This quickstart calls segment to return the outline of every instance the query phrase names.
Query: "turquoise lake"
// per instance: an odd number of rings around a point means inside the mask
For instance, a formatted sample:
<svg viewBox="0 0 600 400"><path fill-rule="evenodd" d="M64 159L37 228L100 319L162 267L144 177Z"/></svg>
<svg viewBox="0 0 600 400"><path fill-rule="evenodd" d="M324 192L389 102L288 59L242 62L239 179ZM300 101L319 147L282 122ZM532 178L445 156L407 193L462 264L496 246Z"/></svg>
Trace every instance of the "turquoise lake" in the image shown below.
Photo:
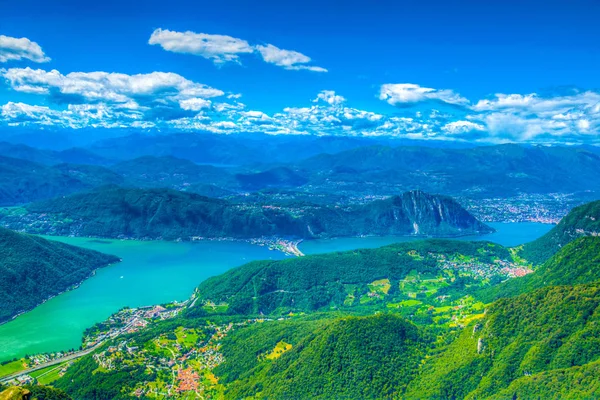
<svg viewBox="0 0 600 400"><path fill-rule="evenodd" d="M5 324L0 325L0 361L35 353L57 351L80 347L83 331L94 324L104 320L124 306L135 307L188 299L200 282L211 276L220 274L233 267L258 259L282 259L287 257L282 253L248 243L220 241L184 242L98 240L78 238L46 237L51 239L116 255L122 258L122 262L97 270L95 275L85 281L76 289L59 295L30 311Z"/></svg>
<svg viewBox="0 0 600 400"><path fill-rule="evenodd" d="M555 225L547 224L525 222L527 223L488 223L488 225L494 228L497 232L491 234L472 236L465 236L454 239L456 240L466 240L479 241L484 240L491 241L506 246L516 246L536 239L548 232ZM342 251L351 250L359 248L374 248L400 242L408 242L418 240L423 240L423 238L390 236L384 237L334 238L336 239L311 240L302 242L298 247L305 254L316 254L337 251Z"/></svg>
<svg viewBox="0 0 600 400"><path fill-rule="evenodd" d="M9 322L0 326L0 361L35 353L59 351L80 347L83 330L103 320L124 306L134 307L187 299L201 281L253 260L262 259L284 259L284 254L244 242L213 241L193 242L182 242L99 240L84 238L48 237L51 239L116 255L122 258L122 262L99 270L78 288L54 297L45 303ZM301 251L308 254L377 247L396 242L416 240L416 238L398 237L366 237L305 241L299 246ZM488 240L509 246L513 246L533 240L547 232L553 226L533 223L515 223L511 224L491 224L498 232L489 235L459 238L462 240Z"/></svg>

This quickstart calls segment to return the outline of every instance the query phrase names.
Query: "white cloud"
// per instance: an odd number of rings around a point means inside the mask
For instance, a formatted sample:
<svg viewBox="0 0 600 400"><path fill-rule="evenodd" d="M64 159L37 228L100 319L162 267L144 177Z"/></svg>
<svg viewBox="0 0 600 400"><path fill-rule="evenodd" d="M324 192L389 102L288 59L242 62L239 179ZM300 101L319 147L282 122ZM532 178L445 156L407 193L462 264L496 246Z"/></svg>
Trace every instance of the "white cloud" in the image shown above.
<svg viewBox="0 0 600 400"><path fill-rule="evenodd" d="M249 133L356 136L388 136L411 139L435 139L477 142L582 143L600 143L600 94L596 92L576 92L568 95L540 96L536 94L508 94L455 107L445 107L443 111L420 104L418 113L414 108L400 108L391 116L348 106L345 97L330 90L320 91L311 102L283 108L281 112L269 114L257 109L248 110L236 95L225 96L222 92L188 80L175 74L158 73L139 75L96 73L75 73L63 75L58 72L27 69L0 70L0 75L16 90L39 94L50 101L61 100L60 107L8 103L0 108L0 123L14 125L49 125L73 128L89 126L197 130L219 133ZM442 91L431 90L427 94L435 93L438 101ZM213 96L223 95L219 102ZM454 98L463 98L452 92Z"/></svg>
<svg viewBox="0 0 600 400"><path fill-rule="evenodd" d="M0 35L0 63L11 61L19 61L24 59L39 63L49 62L51 59L45 55L41 47L37 43L32 41L27 38L16 38L3 35Z"/></svg>
<svg viewBox="0 0 600 400"><path fill-rule="evenodd" d="M313 100L313 102L317 103L321 100L333 106L335 105L339 105L345 102L346 100L343 96L337 95L334 91L328 90L323 90L316 96L318 97Z"/></svg>
<svg viewBox="0 0 600 400"><path fill-rule="evenodd" d="M583 119L577 121L577 126L580 130L585 131L589 130L590 126L590 124L589 120Z"/></svg>
<svg viewBox="0 0 600 400"><path fill-rule="evenodd" d="M133 103L158 101L163 103L195 98L210 98L225 95L222 91L208 86L188 80L177 74L161 72L154 72L146 74L129 75L119 73L97 72L74 72L64 75L56 70L47 71L39 69L35 70L30 68L13 68L0 70L0 74L14 90L22 92L63 97L65 101L75 102L79 99L89 102L100 101L114 103Z"/></svg>
<svg viewBox="0 0 600 400"><path fill-rule="evenodd" d="M183 110L198 111L202 109L206 109L211 107L211 101L200 98L191 98L189 99L180 100L179 103L180 106Z"/></svg>
<svg viewBox="0 0 600 400"><path fill-rule="evenodd" d="M428 127L448 136L469 140L529 142L538 142L543 143L568 140L570 142L600 140L600 93L592 91L583 91L572 90L567 94L541 96L535 93L525 94L496 94L492 98L480 100L472 104L454 91L426 88L413 84L385 84L380 87L379 98L393 105L407 106L434 100L453 105L461 105L460 109L440 113L436 110L431 110L427 123ZM424 114L419 111L416 115L420 120Z"/></svg>
<svg viewBox="0 0 600 400"><path fill-rule="evenodd" d="M259 45L255 47L261 55L264 61L284 68L290 70L307 70L315 72L327 72L327 69L321 67L308 65L307 64L311 62L311 58L303 54L296 51L282 49L270 44L265 45Z"/></svg>
<svg viewBox="0 0 600 400"><path fill-rule="evenodd" d="M454 105L467 105L469 101L452 91L447 89L441 90L430 88L422 87L416 84L403 83L401 84L385 84L381 86L379 96L380 100L386 101L392 105L411 104L426 101L439 101Z"/></svg>
<svg viewBox="0 0 600 400"><path fill-rule="evenodd" d="M156 127L153 122L143 121L141 113L129 110L119 110L111 107L105 104L85 105L69 105L66 110L57 110L44 106L31 105L20 103L10 102L0 107L0 117L9 124L14 125L40 125L76 129L88 127L121 128L129 127L142 128Z"/></svg>
<svg viewBox="0 0 600 400"><path fill-rule="evenodd" d="M494 99L487 99L478 101L472 108L476 111L502 111L525 112L540 114L553 113L551 114L565 113L576 109L585 110L593 113L600 103L600 93L589 91L570 95L546 97L542 97L534 93L525 95L517 94L496 94Z"/></svg>
<svg viewBox="0 0 600 400"><path fill-rule="evenodd" d="M244 54L253 53L254 49L247 41L229 36L201 33L195 33L190 31L180 32L160 29L156 29L152 34L148 43L152 45L159 45L165 50L177 53L182 53L200 56L213 61L216 64L222 64L228 62L239 62L239 55Z"/></svg>
<svg viewBox="0 0 600 400"><path fill-rule="evenodd" d="M485 127L483 125L475 123L468 121L464 121L456 121L445 124L442 128L443 131L451 135L462 134L468 133L474 131L485 131Z"/></svg>
<svg viewBox="0 0 600 400"><path fill-rule="evenodd" d="M470 118L484 123L491 137L502 137L514 141L553 141L567 138L571 141L583 140L580 135L597 135L600 127L600 116L598 109L600 102L600 93L589 91L565 95L543 96L533 93L524 95L518 94L497 94L491 99L480 100L471 108L475 113Z"/></svg>
<svg viewBox="0 0 600 400"><path fill-rule="evenodd" d="M22 103L8 102L8 103L0 107L1 115L6 118L15 119L19 117L32 117L36 115L45 114L51 114L54 112L48 107L42 106L30 105Z"/></svg>
<svg viewBox="0 0 600 400"><path fill-rule="evenodd" d="M327 72L326 68L310 65L311 58L297 51L281 49L271 44L252 46L245 40L229 36L203 33L197 33L189 31L180 32L158 28L152 34L148 43L152 45L160 45L164 50L177 53L190 54L203 57L210 60L219 65L229 62L241 63L239 56L245 54L258 53L265 62L273 64L288 70L306 70L316 72Z"/></svg>

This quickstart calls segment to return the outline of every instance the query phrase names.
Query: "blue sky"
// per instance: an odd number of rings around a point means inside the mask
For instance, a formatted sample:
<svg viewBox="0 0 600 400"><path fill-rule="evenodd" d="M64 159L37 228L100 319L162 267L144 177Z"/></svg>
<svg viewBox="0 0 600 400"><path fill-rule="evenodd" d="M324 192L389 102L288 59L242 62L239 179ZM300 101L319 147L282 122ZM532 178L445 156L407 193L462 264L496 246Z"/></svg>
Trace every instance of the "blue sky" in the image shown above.
<svg viewBox="0 0 600 400"><path fill-rule="evenodd" d="M84 127L112 127L137 129L208 131L221 133L256 132L286 134L381 135L426 139L497 142L510 141L576 143L597 141L600 122L600 31L597 27L600 5L598 1L304 1L300 2L248 1L151 1L55 2L22 0L1 5L0 29L0 124L74 130Z"/></svg>

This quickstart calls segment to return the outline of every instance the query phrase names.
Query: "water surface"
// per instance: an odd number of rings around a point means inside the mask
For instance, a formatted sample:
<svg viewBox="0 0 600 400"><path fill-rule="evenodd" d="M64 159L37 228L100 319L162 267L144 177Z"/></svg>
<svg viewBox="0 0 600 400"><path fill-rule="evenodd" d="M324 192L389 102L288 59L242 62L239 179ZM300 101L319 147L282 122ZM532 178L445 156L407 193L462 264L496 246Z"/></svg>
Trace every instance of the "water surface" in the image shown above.
<svg viewBox="0 0 600 400"><path fill-rule="evenodd" d="M7 323L0 326L0 361L35 353L65 350L80 347L83 330L103 320L124 306L135 307L188 299L200 282L211 276L220 274L233 267L258 259L279 259L287 257L279 252L242 242L210 241L181 243L157 241L128 241L80 238L46 237L51 239L116 255L122 258L123 262L97 270L96 274L76 289L54 297L45 303Z"/></svg>
<svg viewBox="0 0 600 400"><path fill-rule="evenodd" d="M465 236L453 239L458 240L488 240L506 246L516 246L536 239L548 232L555 225L549 224L524 222L522 223L487 223L497 231L494 233L485 235ZM351 250L359 248L375 248L399 242L407 242L421 240L424 238L400 236L385 236L380 237L340 238L303 241L298 247L305 254L317 254L329 252Z"/></svg>

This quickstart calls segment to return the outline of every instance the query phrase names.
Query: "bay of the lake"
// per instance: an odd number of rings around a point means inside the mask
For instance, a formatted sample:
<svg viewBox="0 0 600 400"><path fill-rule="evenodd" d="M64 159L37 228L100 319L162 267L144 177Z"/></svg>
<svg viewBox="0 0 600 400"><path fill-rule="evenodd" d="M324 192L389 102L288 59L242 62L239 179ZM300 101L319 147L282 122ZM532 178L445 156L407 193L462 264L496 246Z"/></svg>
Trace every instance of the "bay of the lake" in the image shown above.
<svg viewBox="0 0 600 400"><path fill-rule="evenodd" d="M85 329L104 320L124 306L134 307L186 300L201 281L253 260L262 259L281 259L287 257L282 253L244 242L224 241L179 242L92 239L86 238L45 237L51 239L119 256L122 262L97 270L95 275L85 281L76 289L61 294L15 319L0 326L0 361L35 353L60 351L79 347Z"/></svg>
<svg viewBox="0 0 600 400"><path fill-rule="evenodd" d="M122 258L122 262L97 270L96 274L81 284L78 288L59 295L30 311L5 324L0 325L0 361L35 353L60 351L80 347L83 330L102 321L124 306L137 307L187 299L201 281L253 260L264 259L284 259L284 254L244 242L218 241L183 242L103 240L84 238L50 237L47 238L116 255ZM298 248L305 254L315 254L327 252L379 247L396 242L419 240L412 237L361 237L303 241ZM491 223L497 232L489 235L460 237L459 240L488 240L507 246L514 246L536 239L551 229L552 225L532 223Z"/></svg>

